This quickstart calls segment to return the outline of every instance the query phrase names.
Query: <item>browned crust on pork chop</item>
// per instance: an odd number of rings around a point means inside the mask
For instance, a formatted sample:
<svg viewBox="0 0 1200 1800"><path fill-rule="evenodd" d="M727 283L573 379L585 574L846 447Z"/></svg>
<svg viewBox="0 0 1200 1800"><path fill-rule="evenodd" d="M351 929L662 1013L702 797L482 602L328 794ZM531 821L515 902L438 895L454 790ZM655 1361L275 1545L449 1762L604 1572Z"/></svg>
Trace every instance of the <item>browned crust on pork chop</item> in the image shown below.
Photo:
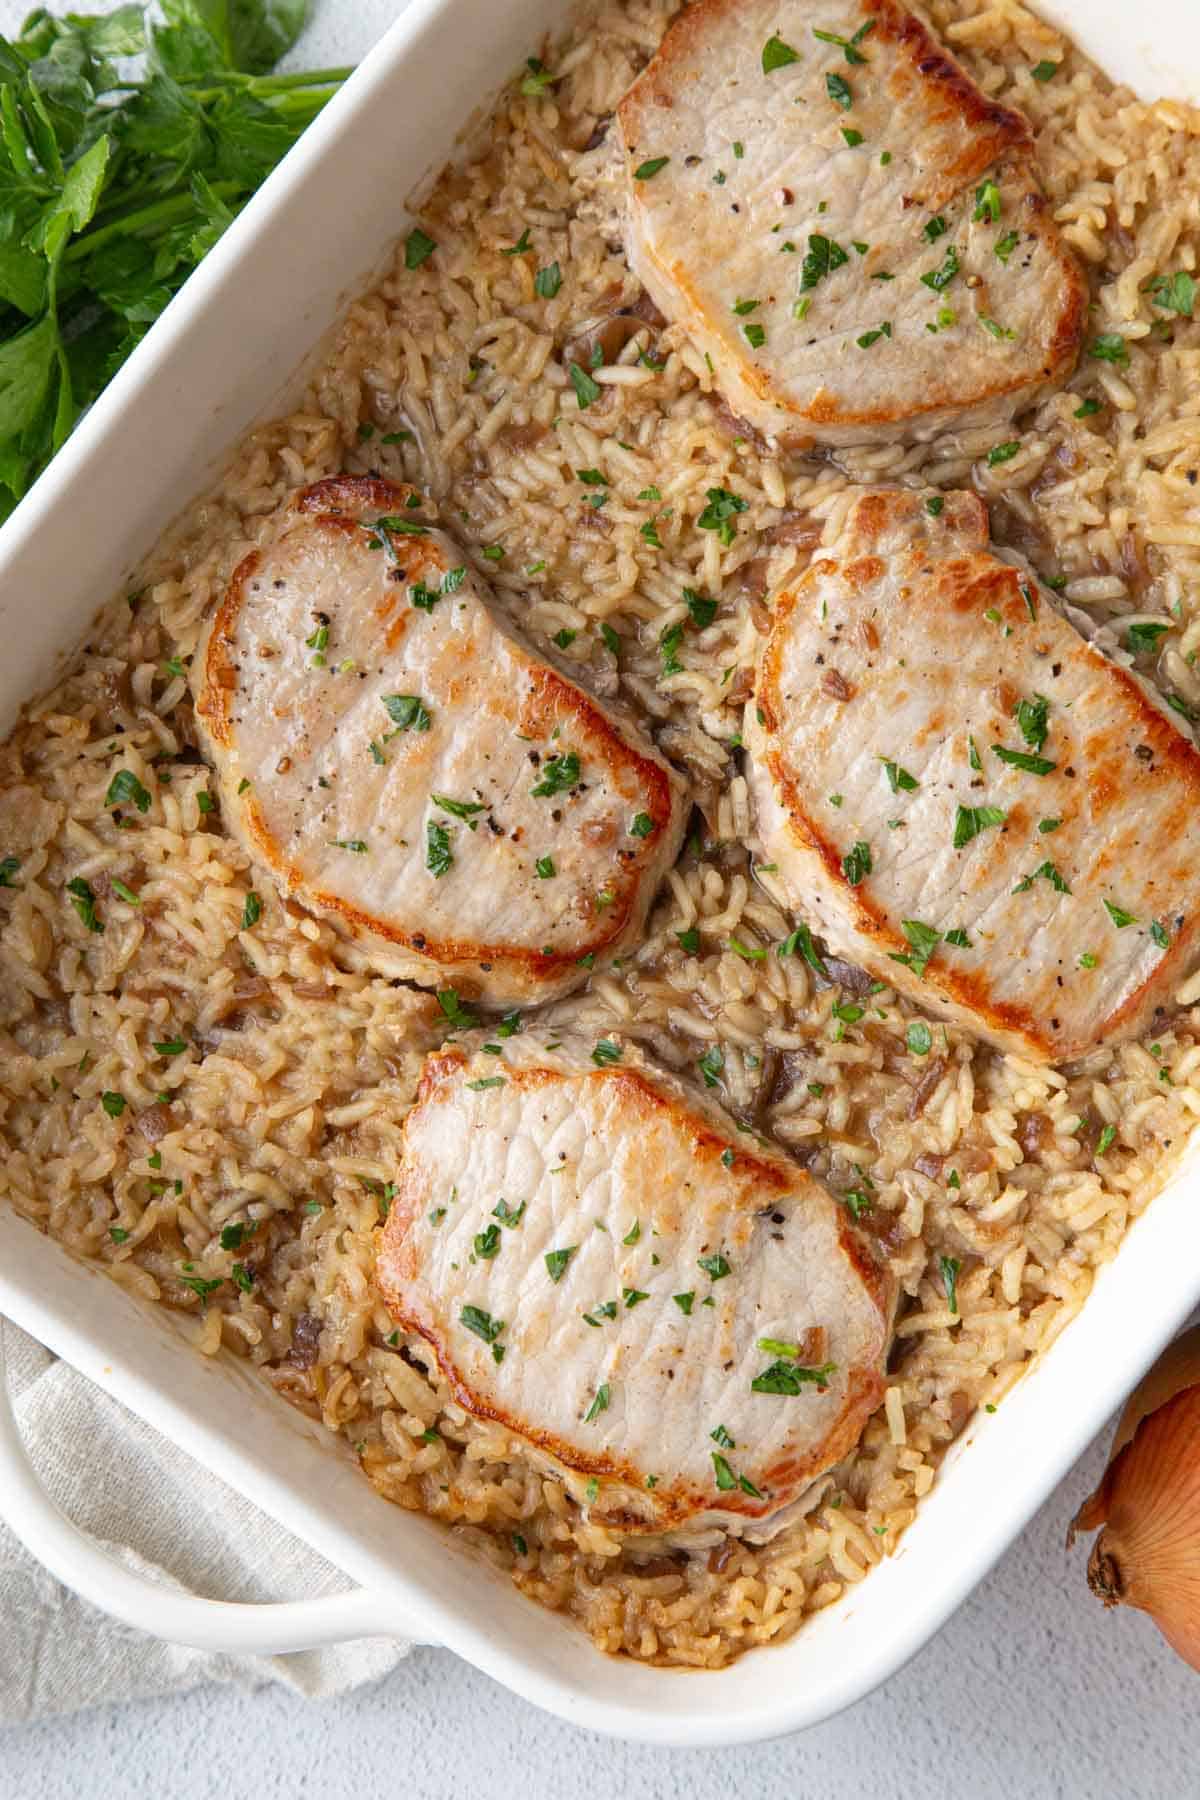
<svg viewBox="0 0 1200 1800"><path fill-rule="evenodd" d="M872 41L893 43L930 98L930 116L959 117L971 130L970 140L958 160L939 172L952 193L966 186L1007 153L1033 147L1033 129L1023 113L988 100L968 74L914 14L892 0L858 0L863 20L873 20ZM742 0L693 0L675 16L650 64L624 97L617 110L620 124L631 146L639 142L643 125L652 124L652 108L670 109L675 105L670 85L698 47L704 44L713 25L727 16L737 20L743 11ZM902 84L904 67L893 73L893 83Z"/></svg>
<svg viewBox="0 0 1200 1800"><path fill-rule="evenodd" d="M476 1418L489 1420L514 1433L569 1470L643 1489L644 1470L609 1453L592 1453L484 1397L461 1377L448 1339L433 1322L405 1306L401 1282L419 1280L421 1270L407 1233L427 1201L419 1172L402 1163L381 1241L377 1284L388 1310L401 1326L428 1342L457 1403ZM699 1181L716 1174L729 1150L729 1136L696 1116L699 1110L658 1089L636 1068L598 1069L584 1079L619 1087L630 1114L638 1118L650 1144L656 1127L669 1123L689 1133ZM820 1442L805 1455L781 1460L761 1474L769 1487L795 1491L840 1460L856 1444L870 1415L881 1403L887 1382L879 1371L858 1366L848 1371L847 1390L838 1413ZM712 1505L712 1492L678 1479L654 1490L654 1524L635 1512L620 1516L626 1530L660 1531L680 1525ZM425 1061L410 1122L425 1108L453 1102L454 1088L469 1060L459 1048L446 1048ZM839 1246L884 1322L890 1316L891 1294L888 1278L845 1218L838 1217ZM811 1185L811 1177L776 1154L762 1155L748 1145L738 1148L738 1160L758 1186L783 1198ZM779 1506L764 1496L754 1497L738 1490L721 1495L721 1510L753 1520L770 1516ZM518 1088L537 1091L573 1078L545 1067L520 1069L506 1068L505 1081ZM619 1523L611 1510L605 1518Z"/></svg>
<svg viewBox="0 0 1200 1800"><path fill-rule="evenodd" d="M606 886L612 900L595 918L595 931L563 952L534 949L500 940L482 942L435 937L364 909L342 896L313 886L307 894L310 903L342 920L351 933L378 937L436 965L471 964L498 965L545 983L569 977L590 959L602 956L627 933L639 904L643 881L637 842L616 854ZM655 830L647 836L659 843L671 832L676 805L667 768L629 743L590 696L551 667L530 659L529 684L519 722L526 735L538 737L543 721L567 719L586 732L590 758L613 778L633 782ZM252 604L251 584L264 564L264 552L258 548L247 555L233 573L210 632L195 710L214 744L227 749L232 743L231 705L242 678L234 652L242 612ZM417 490L376 477L337 476L312 484L292 497L285 511L314 529L349 535L361 530L360 514L377 509L428 525L427 517L409 505ZM241 799L243 826L258 856L287 892L309 887L305 872L287 858L252 790ZM401 537L409 582L445 574L445 564L436 546L417 536ZM397 587L395 620L387 626L387 646L394 649L407 620Z"/></svg>
<svg viewBox="0 0 1200 1800"><path fill-rule="evenodd" d="M781 680L789 620L827 576L836 575L850 593L863 596L886 568L871 548L890 532L924 521L924 500L906 489L865 492L854 504L854 541L842 540L840 559L816 557L797 583L774 599L770 632L761 656L756 700L764 732L773 745L783 724L786 702ZM902 603L907 609L920 602L937 622L949 611L972 617L996 615L997 630L1028 626L1027 580L1020 571L991 557L987 507L975 496L960 491L946 497L940 528L960 539L961 554L937 558L933 577L906 591ZM1200 751L1149 698L1139 679L1115 662L1106 671L1128 708L1100 748L1100 758L1086 772L1088 794L1102 806L1119 798L1131 715L1138 739L1150 749L1155 767L1170 772L1177 789L1165 822L1159 855L1166 860L1200 807ZM783 753L773 746L760 753L776 787L793 841L817 856L854 927L886 960L911 948L865 885L852 886L844 873L843 851L814 815ZM973 1012L983 1028L1019 1034L1037 1056L1068 1060L1092 1048L1093 1037L1065 1042L1051 1034L1044 1011L995 1000L987 975L940 960L925 969L924 987ZM1107 1016L1098 1035L1116 1035L1142 1018L1165 987L1162 963ZM1200 920L1188 918L1177 928L1166 962L1180 974L1194 955L1200 935ZM1122 869L1112 849L1100 847L1092 862L1092 874L1119 882ZM1189 882L1193 871L1183 862L1163 871L1164 886ZM828 678L829 672L813 671L814 684Z"/></svg>

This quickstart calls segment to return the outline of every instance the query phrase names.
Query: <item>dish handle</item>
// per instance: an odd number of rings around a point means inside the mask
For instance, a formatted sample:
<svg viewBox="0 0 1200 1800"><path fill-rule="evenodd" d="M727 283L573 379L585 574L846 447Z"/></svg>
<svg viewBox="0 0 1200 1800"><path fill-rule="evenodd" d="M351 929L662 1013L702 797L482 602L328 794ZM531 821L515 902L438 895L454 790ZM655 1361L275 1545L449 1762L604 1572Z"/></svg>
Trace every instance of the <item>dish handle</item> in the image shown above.
<svg viewBox="0 0 1200 1800"><path fill-rule="evenodd" d="M276 1603L233 1603L210 1600L176 1590L128 1569L67 1518L43 1488L32 1466L21 1437L8 1386L0 1318L0 1515L33 1556L57 1579L101 1611L151 1636L214 1653L275 1655L306 1651L375 1635L429 1643L428 1625L404 1618L394 1599L361 1588L313 1599Z"/></svg>

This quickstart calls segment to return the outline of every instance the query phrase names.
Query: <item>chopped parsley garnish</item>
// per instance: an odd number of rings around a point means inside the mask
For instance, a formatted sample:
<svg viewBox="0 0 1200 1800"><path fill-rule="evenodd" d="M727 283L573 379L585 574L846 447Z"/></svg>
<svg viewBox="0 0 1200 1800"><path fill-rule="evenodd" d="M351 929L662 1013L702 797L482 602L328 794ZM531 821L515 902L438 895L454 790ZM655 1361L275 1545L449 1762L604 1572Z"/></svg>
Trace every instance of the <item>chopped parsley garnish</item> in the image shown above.
<svg viewBox="0 0 1200 1800"><path fill-rule="evenodd" d="M261 898L255 891L251 890L246 895L244 902L241 924L241 929L248 930L258 923L262 913L262 905Z"/></svg>
<svg viewBox="0 0 1200 1800"><path fill-rule="evenodd" d="M813 941L811 931L807 924L802 924L777 947L777 955L781 957L793 955L798 951L806 962L822 977L828 979L829 972Z"/></svg>
<svg viewBox="0 0 1200 1800"><path fill-rule="evenodd" d="M641 1231L640 1220L635 1220L630 1229L621 1240L624 1245L631 1246L640 1241L641 1235Z"/></svg>
<svg viewBox="0 0 1200 1800"><path fill-rule="evenodd" d="M116 878L111 878L110 885L114 894L128 904L138 907L142 906L140 897L125 884ZM5 885L1 881L0 885Z"/></svg>
<svg viewBox="0 0 1200 1800"><path fill-rule="evenodd" d="M405 267L412 272L424 263L437 247L435 242L419 228L414 228L408 235L405 242Z"/></svg>
<svg viewBox="0 0 1200 1800"><path fill-rule="evenodd" d="M1078 957L1078 967L1089 970L1097 967L1098 959L1093 953L1085 952Z"/></svg>
<svg viewBox="0 0 1200 1800"><path fill-rule="evenodd" d="M731 1274L731 1266L723 1255L719 1253L713 1256L698 1258L698 1266L715 1282Z"/></svg>
<svg viewBox="0 0 1200 1800"><path fill-rule="evenodd" d="M676 932L676 936L681 948L688 954L697 954L700 948L700 932L694 927L690 927L685 930Z"/></svg>
<svg viewBox="0 0 1200 1800"><path fill-rule="evenodd" d="M22 861L13 855L6 855L0 862L0 888L13 888L17 885L12 878L20 871Z"/></svg>
<svg viewBox="0 0 1200 1800"><path fill-rule="evenodd" d="M101 1096L101 1104L104 1111L108 1116L115 1119L120 1117L127 1105L126 1098L119 1093L112 1091L104 1091Z"/></svg>
<svg viewBox="0 0 1200 1800"><path fill-rule="evenodd" d="M506 257L514 257L524 254L530 249L529 230L525 228L517 242L510 246L501 249L500 254Z"/></svg>
<svg viewBox="0 0 1200 1800"><path fill-rule="evenodd" d="M737 1479L727 1460L717 1452L712 1452L712 1459L716 1484L719 1491L729 1491L737 1488Z"/></svg>
<svg viewBox="0 0 1200 1800"><path fill-rule="evenodd" d="M915 1021L909 1024L906 1034L906 1044L910 1053L917 1056L926 1056L932 1047L932 1034L928 1025L922 1021Z"/></svg>
<svg viewBox="0 0 1200 1800"><path fill-rule="evenodd" d="M1038 828L1039 833L1044 835L1049 834L1059 829L1063 822L1061 818L1044 818L1038 822Z"/></svg>
<svg viewBox="0 0 1200 1800"><path fill-rule="evenodd" d="M435 820L428 820L426 830L426 868L438 880L447 873L453 862L448 830Z"/></svg>
<svg viewBox="0 0 1200 1800"><path fill-rule="evenodd" d="M1150 925L1150 935L1154 943L1162 949L1168 948L1170 942L1168 932L1159 921L1155 920Z"/></svg>
<svg viewBox="0 0 1200 1800"><path fill-rule="evenodd" d="M849 260L847 252L834 240L820 234L813 234L808 237L808 249L802 263L801 290L810 290L816 287L820 281Z"/></svg>
<svg viewBox="0 0 1200 1800"><path fill-rule="evenodd" d="M711 1045L698 1060L697 1065L703 1077L705 1086L710 1089L718 1087L720 1076L724 1066L723 1052L718 1045Z"/></svg>
<svg viewBox="0 0 1200 1800"><path fill-rule="evenodd" d="M919 277L922 283L935 292L943 292L959 273L960 263L956 247L952 245L947 250L942 263L938 269L927 272Z"/></svg>
<svg viewBox="0 0 1200 1800"><path fill-rule="evenodd" d="M661 549L663 547L655 521L642 522L639 530L641 537L652 547Z"/></svg>
<svg viewBox="0 0 1200 1800"><path fill-rule="evenodd" d="M477 829L476 815L487 810L486 803L469 802L437 794L430 794L431 803L443 811L468 823L469 828L473 831Z"/></svg>
<svg viewBox="0 0 1200 1800"><path fill-rule="evenodd" d="M626 1309L631 1309L644 1300L650 1297L648 1292L627 1287L622 1289L622 1296Z"/></svg>
<svg viewBox="0 0 1200 1800"><path fill-rule="evenodd" d="M118 1245L128 1241L131 1233L126 1229L118 1227L109 1227L109 1235L112 1242Z"/></svg>
<svg viewBox="0 0 1200 1800"><path fill-rule="evenodd" d="M694 1291L676 1294L672 1296L673 1301L685 1316L691 1316L695 1295Z"/></svg>
<svg viewBox="0 0 1200 1800"><path fill-rule="evenodd" d="M535 292L543 299L552 299L557 296L563 281L559 264L557 260L536 272L534 283Z"/></svg>
<svg viewBox="0 0 1200 1800"><path fill-rule="evenodd" d="M1114 927L1120 929L1136 923L1135 916L1109 900L1105 898L1102 903Z"/></svg>
<svg viewBox="0 0 1200 1800"><path fill-rule="evenodd" d="M880 758L890 788L893 793L904 791L915 791L919 786L918 780L896 762Z"/></svg>
<svg viewBox="0 0 1200 1800"><path fill-rule="evenodd" d="M757 299L738 299L734 304L732 309L735 315L742 316L750 314L757 309L760 303Z"/></svg>
<svg viewBox="0 0 1200 1800"><path fill-rule="evenodd" d="M487 1344L494 1346L497 1339L504 1328L504 1321L493 1318L489 1312L473 1305L463 1305L460 1314L460 1320L464 1327L480 1338Z"/></svg>
<svg viewBox="0 0 1200 1800"><path fill-rule="evenodd" d="M871 849L867 842L860 840L855 842L851 850L842 860L842 868L850 887L858 887L871 872L873 867Z"/></svg>
<svg viewBox="0 0 1200 1800"><path fill-rule="evenodd" d="M1094 1153L1096 1157L1104 1155L1110 1148L1116 1137L1116 1125L1105 1125L1098 1139Z"/></svg>
<svg viewBox="0 0 1200 1800"><path fill-rule="evenodd" d="M1071 889L1053 862L1045 861L1030 875L1026 877L1012 890L1013 895L1030 890L1038 879L1046 879L1057 892L1071 894Z"/></svg>
<svg viewBox="0 0 1200 1800"><path fill-rule="evenodd" d="M936 215L927 221L923 229L922 235L928 242L933 243L948 232L949 227L943 215Z"/></svg>
<svg viewBox="0 0 1200 1800"><path fill-rule="evenodd" d="M547 1272L552 1282L556 1284L561 1280L571 1258L576 1252L578 1246L571 1246L563 1249L556 1249L546 1253L544 1259Z"/></svg>
<svg viewBox="0 0 1200 1800"><path fill-rule="evenodd" d="M1183 271L1170 275L1163 275L1156 278L1150 285L1153 305L1165 311L1169 311L1189 318L1193 316L1198 284L1191 275Z"/></svg>
<svg viewBox="0 0 1200 1800"><path fill-rule="evenodd" d="M1034 751L1041 751L1048 734L1048 714L1050 702L1044 695L1036 694L1032 700L1022 699L1018 704L1015 715L1022 735Z"/></svg>
<svg viewBox="0 0 1200 1800"><path fill-rule="evenodd" d="M944 1255L939 1257L939 1266L949 1309L952 1315L957 1315L959 1311L957 1295L957 1283L961 1268L961 1261Z"/></svg>
<svg viewBox="0 0 1200 1800"><path fill-rule="evenodd" d="M763 73L770 74L778 69L798 62L800 58L797 51L777 36L772 35L763 46L761 61Z"/></svg>
<svg viewBox="0 0 1200 1800"><path fill-rule="evenodd" d="M1101 411L1101 402L1097 399L1090 397L1083 401L1079 407L1074 411L1073 416L1078 419L1093 416Z"/></svg>
<svg viewBox="0 0 1200 1800"><path fill-rule="evenodd" d="M515 1210L509 1207L508 1203L502 1198L493 1209L493 1215L504 1228L514 1229L519 1225L526 1210L527 1202L522 1202Z"/></svg>
<svg viewBox="0 0 1200 1800"><path fill-rule="evenodd" d="M830 72L825 75L825 85L828 96L841 110L847 111L851 109L853 102L853 96L848 82L839 74Z"/></svg>
<svg viewBox="0 0 1200 1800"><path fill-rule="evenodd" d="M988 220L994 223L1000 219L1002 207L1000 192L994 181L987 179L976 191L976 203L972 216L974 222Z"/></svg>
<svg viewBox="0 0 1200 1800"><path fill-rule="evenodd" d="M456 1029L470 1030L478 1024L477 1018L463 1005L459 995L455 989L449 988L436 993L440 1009L450 1026Z"/></svg>
<svg viewBox="0 0 1200 1800"><path fill-rule="evenodd" d="M813 28L813 35L817 40L837 46L843 50L846 61L852 65L864 65L868 60L858 47L874 28L875 19L868 19L849 39L829 31Z"/></svg>
<svg viewBox="0 0 1200 1800"><path fill-rule="evenodd" d="M555 877L557 873L556 866L551 856L545 856L537 859L535 866L536 875L542 879L550 879Z"/></svg>
<svg viewBox="0 0 1200 1800"><path fill-rule="evenodd" d="M1053 771L1057 766L1056 762L1037 755L1009 749L997 744L992 744L992 751L1003 763L1028 773L1044 776Z"/></svg>
<svg viewBox="0 0 1200 1800"><path fill-rule="evenodd" d="M1017 334L1013 329L1004 326L990 316L981 315L979 319L980 326L997 340L1014 341Z"/></svg>
<svg viewBox="0 0 1200 1800"><path fill-rule="evenodd" d="M330 841L330 847L336 847L358 855L368 855L368 846L365 840L359 839L337 839Z"/></svg>
<svg viewBox="0 0 1200 1800"><path fill-rule="evenodd" d="M621 1047L610 1039L600 1039L595 1045L591 1053L591 1059L599 1066L611 1065L619 1061L622 1054Z"/></svg>
<svg viewBox="0 0 1200 1800"><path fill-rule="evenodd" d="M695 521L700 529L716 531L721 543L727 547L732 544L736 535L736 528L732 521L735 516L747 510L748 502L743 498L722 487L711 487L706 492L707 505Z"/></svg>
<svg viewBox="0 0 1200 1800"><path fill-rule="evenodd" d="M530 790L532 797L548 797L570 790L578 783L580 775L580 764L578 755L573 752L566 752L547 761L542 770L542 779Z"/></svg>
<svg viewBox="0 0 1200 1800"><path fill-rule="evenodd" d="M546 90L554 85L558 78L545 68L544 64L536 57L526 58L526 68L528 72L522 79L520 85L520 93L527 97L540 97Z"/></svg>
<svg viewBox="0 0 1200 1800"><path fill-rule="evenodd" d="M1011 460L1019 453L1021 446L1020 440L1010 440L994 446L987 452L986 460L989 467L994 467Z"/></svg>
<svg viewBox="0 0 1200 1800"><path fill-rule="evenodd" d="M965 948L970 947L970 941L967 932L962 928L953 928L945 934L945 943L956 947Z"/></svg>
<svg viewBox="0 0 1200 1800"><path fill-rule="evenodd" d="M758 323L752 322L743 326L743 332L747 341L752 348L761 348L765 342L766 334L764 327Z"/></svg>
<svg viewBox="0 0 1200 1800"><path fill-rule="evenodd" d="M1057 72L1060 65L1052 61L1042 60L1032 67L1030 73L1037 82L1045 83L1051 80Z"/></svg>
<svg viewBox="0 0 1200 1800"><path fill-rule="evenodd" d="M505 1078L500 1075L473 1080L466 1083L467 1088L474 1091L493 1089L506 1084Z"/></svg>
<svg viewBox="0 0 1200 1800"><path fill-rule="evenodd" d="M698 629L704 629L711 625L716 616L718 605L717 601L703 596L693 589L685 587L682 591L684 600L687 605L692 621Z"/></svg>
<svg viewBox="0 0 1200 1800"><path fill-rule="evenodd" d="M843 127L840 132L848 147L857 147L863 143L863 134L856 129Z"/></svg>
<svg viewBox="0 0 1200 1800"><path fill-rule="evenodd" d="M605 646L614 657L620 656L621 640L619 635L607 621L603 621L600 626L600 632L602 640Z"/></svg>
<svg viewBox="0 0 1200 1800"><path fill-rule="evenodd" d="M917 977L922 977L941 937L941 932L918 920L902 920L902 929L911 949L909 953L889 953L890 959L906 965Z"/></svg>
<svg viewBox="0 0 1200 1800"><path fill-rule="evenodd" d="M662 673L667 676L682 672L683 665L679 662L677 653L682 643L684 627L681 620L663 630L659 642L663 666Z"/></svg>
<svg viewBox="0 0 1200 1800"><path fill-rule="evenodd" d="M1150 621L1130 623L1126 635L1126 648L1133 654L1156 651L1158 639L1169 630L1169 624Z"/></svg>
<svg viewBox="0 0 1200 1800"><path fill-rule="evenodd" d="M213 1279L206 1279L181 1275L179 1278L180 1284L188 1288L203 1302L224 1285L223 1278Z"/></svg>
<svg viewBox="0 0 1200 1800"><path fill-rule="evenodd" d="M611 1395L609 1383L603 1383L597 1389L591 1404L584 1416L584 1422L591 1422L609 1408Z"/></svg>
<svg viewBox="0 0 1200 1800"><path fill-rule="evenodd" d="M633 178L638 181L645 181L651 179L665 167L670 161L670 156L661 156L646 160L633 171Z"/></svg>
<svg viewBox="0 0 1200 1800"><path fill-rule="evenodd" d="M766 959L766 950L759 946L748 945L734 935L728 941L727 948L733 953L743 960L752 961L761 961Z"/></svg>
<svg viewBox="0 0 1200 1800"><path fill-rule="evenodd" d="M1125 339L1120 333L1112 332L1098 335L1089 346L1089 355L1093 358L1121 365L1129 363L1128 347Z"/></svg>
<svg viewBox="0 0 1200 1800"><path fill-rule="evenodd" d="M90 931L98 934L103 932L104 927L96 912L95 895L89 883L81 877L76 877L66 883L66 890L71 898L71 902L84 926Z"/></svg>
<svg viewBox="0 0 1200 1800"><path fill-rule="evenodd" d="M831 1362L815 1368L780 1359L771 1364L751 1381L751 1391L793 1397L799 1396L805 1386L815 1386L820 1389L827 1388L830 1376L836 1371L836 1365ZM772 1340L760 1340L758 1348L770 1351Z"/></svg>
<svg viewBox="0 0 1200 1800"><path fill-rule="evenodd" d="M881 338L891 338L892 334L891 321L884 321L879 328L872 329L863 334L856 339L856 346L862 349L866 349L870 347Z"/></svg>
<svg viewBox="0 0 1200 1800"><path fill-rule="evenodd" d="M934 517L939 517L944 508L945 500L941 494L928 497L925 503L927 512Z"/></svg>
<svg viewBox="0 0 1200 1800"><path fill-rule="evenodd" d="M719 1424L714 1430L709 1433L710 1439L724 1449L731 1449L736 1447L735 1440L723 1424Z"/></svg>
<svg viewBox="0 0 1200 1800"><path fill-rule="evenodd" d="M180 1038L166 1041L154 1042L152 1046L157 1055L168 1058L174 1058L186 1052L188 1043Z"/></svg>
<svg viewBox="0 0 1200 1800"><path fill-rule="evenodd" d="M1019 233L1015 230L1011 230L997 239L993 247L995 255L1002 263L1006 263L1019 242Z"/></svg>
<svg viewBox="0 0 1200 1800"><path fill-rule="evenodd" d="M585 410L601 398L601 388L578 363L572 362L569 367L569 376L577 398L579 410Z"/></svg>
<svg viewBox="0 0 1200 1800"><path fill-rule="evenodd" d="M131 801L142 815L149 811L153 797L132 771L123 768L113 776L105 796L105 806L110 808Z"/></svg>

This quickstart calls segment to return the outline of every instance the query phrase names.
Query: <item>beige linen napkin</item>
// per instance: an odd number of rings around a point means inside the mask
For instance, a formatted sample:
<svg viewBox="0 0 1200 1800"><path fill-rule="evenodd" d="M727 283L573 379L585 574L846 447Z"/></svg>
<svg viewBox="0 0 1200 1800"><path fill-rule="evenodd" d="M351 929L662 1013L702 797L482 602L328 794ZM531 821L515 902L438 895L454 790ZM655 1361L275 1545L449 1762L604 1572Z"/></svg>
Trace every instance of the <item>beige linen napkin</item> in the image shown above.
<svg viewBox="0 0 1200 1800"><path fill-rule="evenodd" d="M224 1601L264 1601L317 1597L349 1586L343 1574L16 1327L0 1318L17 1418L37 1471L51 1496L78 1526L98 1538L131 1568L164 1576L176 1586ZM284 1657L221 1656L158 1642L105 1617L49 1576L0 1522L0 1725L99 1704L177 1692L212 1681L251 1687L274 1681L310 1698L326 1697L378 1678L393 1668L410 1647L398 1640L376 1639Z"/></svg>

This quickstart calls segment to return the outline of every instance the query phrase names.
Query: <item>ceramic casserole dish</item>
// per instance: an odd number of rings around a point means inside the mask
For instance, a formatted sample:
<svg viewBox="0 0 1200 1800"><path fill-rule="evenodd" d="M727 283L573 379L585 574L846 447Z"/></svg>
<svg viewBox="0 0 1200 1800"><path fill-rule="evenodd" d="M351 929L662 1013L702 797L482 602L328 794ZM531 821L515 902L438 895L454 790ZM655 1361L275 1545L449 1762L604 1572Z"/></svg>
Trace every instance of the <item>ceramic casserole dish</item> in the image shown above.
<svg viewBox="0 0 1200 1800"><path fill-rule="evenodd" d="M57 1577L130 1625L180 1641L241 1652L294 1650L373 1633L447 1646L529 1700L583 1726L638 1740L696 1746L752 1741L824 1720L886 1679L934 1633L1025 1525L1131 1385L1200 1300L1200 1146L1195 1145L1138 1222L1080 1314L992 1416L980 1415L954 1447L895 1555L786 1643L701 1676L602 1657L566 1618L537 1609L430 1520L386 1504L362 1478L342 1442L285 1406L233 1360L198 1358L172 1314L142 1304L0 1205L0 1310L344 1570L354 1588L336 1599L277 1606L235 1606L171 1594L120 1569L55 1510L24 1459L0 1378L0 1512ZM45 686L85 632L97 596L115 590L168 521L200 492L249 426L281 410L347 297L365 283L388 247L380 235L404 229L404 199L454 153L455 139L489 104L501 80L565 20L564 0L411 0L388 35L242 214L128 362L0 534L0 729L9 730L23 701ZM1200 16L1186 0L1142 0L1132 24L1126 0L1056 0L1040 7L1103 66L1144 95L1200 96Z"/></svg>

